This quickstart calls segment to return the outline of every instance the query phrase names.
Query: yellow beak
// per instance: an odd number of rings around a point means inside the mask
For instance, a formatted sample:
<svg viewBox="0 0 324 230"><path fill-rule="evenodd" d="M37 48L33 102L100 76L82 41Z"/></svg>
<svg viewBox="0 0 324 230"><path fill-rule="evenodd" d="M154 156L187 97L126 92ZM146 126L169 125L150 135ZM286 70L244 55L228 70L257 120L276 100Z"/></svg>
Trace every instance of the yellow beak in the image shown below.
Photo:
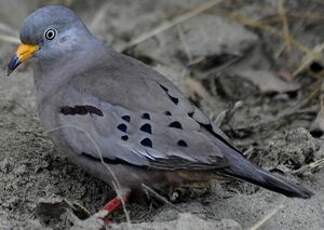
<svg viewBox="0 0 324 230"><path fill-rule="evenodd" d="M16 53L11 59L8 65L8 76L22 63L27 61L28 60L39 50L39 46L37 45L20 44L17 49L16 52Z"/></svg>

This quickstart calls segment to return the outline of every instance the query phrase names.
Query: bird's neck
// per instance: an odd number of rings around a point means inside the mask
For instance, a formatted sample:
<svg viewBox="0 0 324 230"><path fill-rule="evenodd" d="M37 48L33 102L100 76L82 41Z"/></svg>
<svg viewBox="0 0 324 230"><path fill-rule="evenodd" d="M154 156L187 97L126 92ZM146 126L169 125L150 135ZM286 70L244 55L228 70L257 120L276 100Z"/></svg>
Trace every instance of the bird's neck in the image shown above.
<svg viewBox="0 0 324 230"><path fill-rule="evenodd" d="M104 62L105 53L107 52L107 47L100 41L95 39L88 44L84 44L82 49L72 55L67 55L62 57L57 60L52 62L48 62L45 60L35 60L34 66L34 82L40 101L45 96L53 96L57 92L59 88L67 84L70 79L83 73L90 69L95 65Z"/></svg>
<svg viewBox="0 0 324 230"><path fill-rule="evenodd" d="M104 56L107 48L103 43L95 38L91 38L91 40L82 43L82 46L80 46L80 49L66 52L62 55L58 56L54 59L46 59L40 58L35 60L34 66L35 74L35 82L43 81L46 78L64 78L70 76L72 73L75 74L82 72L96 63Z"/></svg>

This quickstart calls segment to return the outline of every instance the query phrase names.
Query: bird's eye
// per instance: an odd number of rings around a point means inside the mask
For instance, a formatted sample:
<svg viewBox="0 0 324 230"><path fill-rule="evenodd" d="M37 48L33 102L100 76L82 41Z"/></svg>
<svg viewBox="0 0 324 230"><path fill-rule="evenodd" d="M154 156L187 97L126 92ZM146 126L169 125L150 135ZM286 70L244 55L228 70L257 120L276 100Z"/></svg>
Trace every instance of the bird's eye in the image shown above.
<svg viewBox="0 0 324 230"><path fill-rule="evenodd" d="M51 28L47 30L46 30L44 35L47 40L53 40L55 38L57 31L55 29Z"/></svg>

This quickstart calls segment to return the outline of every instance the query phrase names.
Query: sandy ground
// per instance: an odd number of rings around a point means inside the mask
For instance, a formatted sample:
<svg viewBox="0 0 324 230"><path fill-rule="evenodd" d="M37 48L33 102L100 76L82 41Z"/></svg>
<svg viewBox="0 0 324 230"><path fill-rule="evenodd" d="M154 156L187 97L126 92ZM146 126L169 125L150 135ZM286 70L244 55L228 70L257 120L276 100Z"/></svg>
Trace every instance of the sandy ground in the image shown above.
<svg viewBox="0 0 324 230"><path fill-rule="evenodd" d="M308 96L315 79L303 72L302 77L289 81L282 81L272 73L286 65L284 55L274 60L270 53L275 50L273 41L282 41L228 19L226 12L238 7L241 14L257 19L276 12L276 1L250 1L250 5L240 1L233 1L219 8L212 9L139 44L125 52L151 65L168 76L197 104L216 121L239 148L246 152L247 156L256 163L308 186L316 195L309 200L291 199L245 183L233 182L222 183L212 182L210 189L190 188L174 205L177 209L157 200L153 202L132 203L126 206L135 229L250 229L324 229L324 170L308 168L309 164L324 158L323 139L311 137L309 129L318 109L316 97L305 106L291 110ZM27 65L21 68L10 78L5 77L5 70L1 70L0 89L0 229L91 229L97 225L81 221L97 211L114 195L111 188L76 167L57 151L39 124L36 112L31 68ZM81 15L93 32L116 48L123 50L131 40L203 2L198 0L164 1L153 3L149 1L112 1L89 3L82 1L65 1ZM16 32L22 19L42 1L30 1L28 5L20 6L18 17L8 15L23 1L9 1L1 0L0 18L13 30L8 34ZM302 22L292 28L297 37L311 47L318 44L322 35L316 23L306 35L299 31L307 28ZM16 45L0 43L0 64L5 65ZM297 12L305 6L305 2L297 1L288 5ZM116 223L125 222L125 214L121 212L112 216ZM290 51L291 63L300 59L301 53ZM323 4L308 6L307 10L321 12ZM127 224L112 225L117 229L127 229ZM269 6L266 11L255 10L261 6ZM234 59L230 68L223 67ZM203 56L203 61L193 64Z"/></svg>

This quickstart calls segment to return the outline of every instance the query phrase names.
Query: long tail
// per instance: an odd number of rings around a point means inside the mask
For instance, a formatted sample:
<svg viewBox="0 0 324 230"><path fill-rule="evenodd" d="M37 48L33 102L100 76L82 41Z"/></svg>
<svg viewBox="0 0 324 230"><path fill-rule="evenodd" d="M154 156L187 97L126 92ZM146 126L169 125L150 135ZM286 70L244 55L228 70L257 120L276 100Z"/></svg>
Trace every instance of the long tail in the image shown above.
<svg viewBox="0 0 324 230"><path fill-rule="evenodd" d="M228 175L247 181L265 188L270 190L276 192L283 194L289 197L295 197L307 199L314 195L311 191L302 186L288 181L282 177L273 175L269 172L253 164L247 160L241 155L239 151L232 147L223 143L222 147L229 164L228 168L225 168L223 172Z"/></svg>

